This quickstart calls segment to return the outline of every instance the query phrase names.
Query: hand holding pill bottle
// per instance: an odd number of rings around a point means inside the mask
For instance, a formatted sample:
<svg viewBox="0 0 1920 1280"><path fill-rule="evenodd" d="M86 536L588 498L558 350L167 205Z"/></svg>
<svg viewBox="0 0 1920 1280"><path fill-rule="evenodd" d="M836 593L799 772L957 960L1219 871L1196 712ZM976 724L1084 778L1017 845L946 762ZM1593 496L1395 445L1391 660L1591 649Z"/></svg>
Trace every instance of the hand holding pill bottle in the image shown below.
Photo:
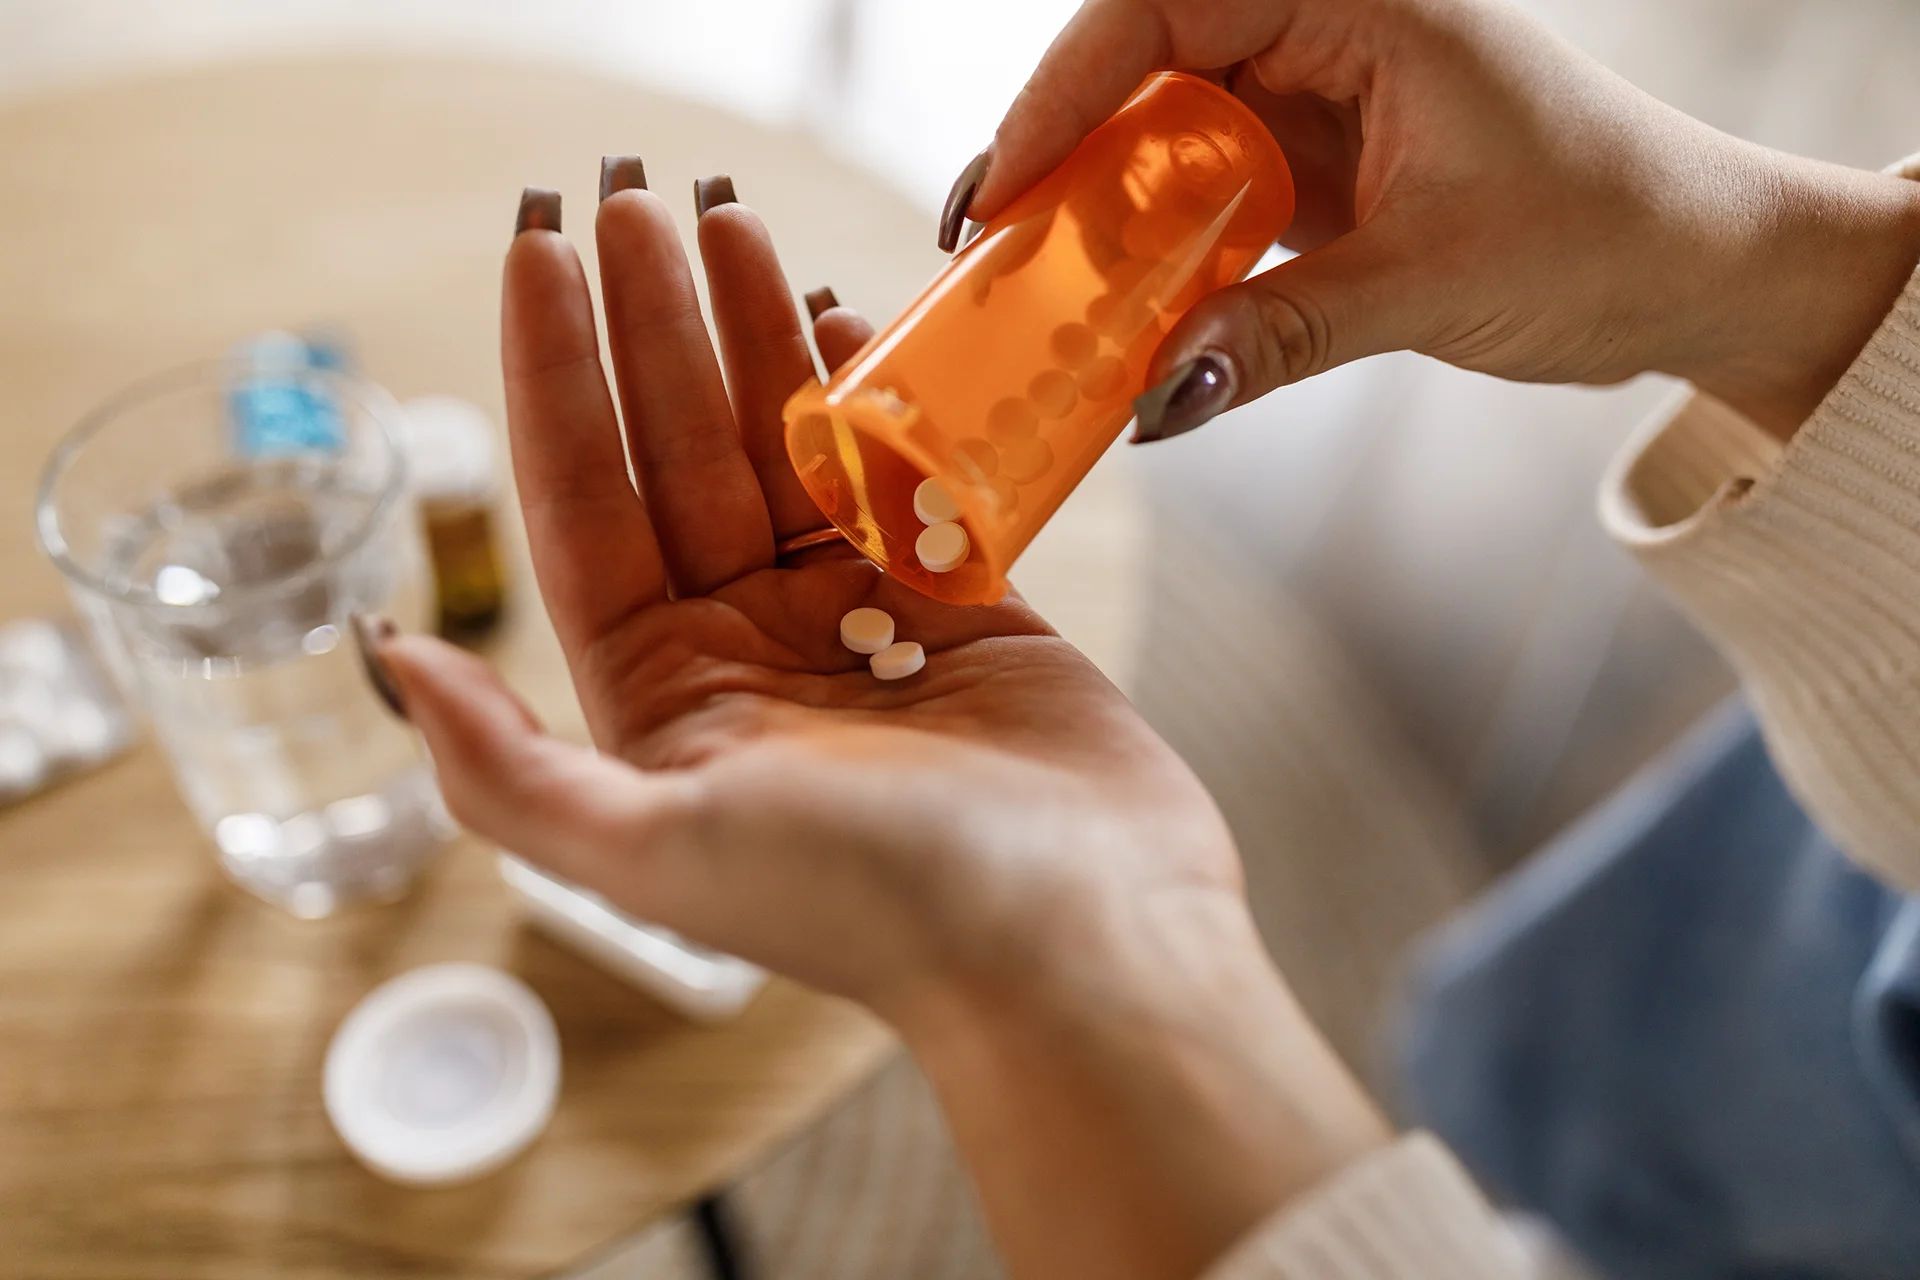
<svg viewBox="0 0 1920 1280"><path fill-rule="evenodd" d="M1295 196L1288 165L1265 125L1230 93L1194 76L1163 72L1152 77L1053 173L995 217L903 313L825 384L807 383L786 406L787 444L796 473L823 512L876 566L928 596L958 604L991 603L1003 596L1012 563L1124 427L1158 345L1182 314L1207 293L1242 279L1291 222Z"/></svg>

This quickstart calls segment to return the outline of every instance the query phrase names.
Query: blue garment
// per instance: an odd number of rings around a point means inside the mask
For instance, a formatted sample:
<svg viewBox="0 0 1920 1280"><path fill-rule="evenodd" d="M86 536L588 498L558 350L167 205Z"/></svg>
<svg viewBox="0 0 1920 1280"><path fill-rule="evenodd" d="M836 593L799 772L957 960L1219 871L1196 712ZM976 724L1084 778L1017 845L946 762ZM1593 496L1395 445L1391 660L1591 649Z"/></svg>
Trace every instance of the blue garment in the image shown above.
<svg viewBox="0 0 1920 1280"><path fill-rule="evenodd" d="M1413 1118L1444 1137L1494 1196L1548 1218L1603 1271L1626 1280L1913 1280L1920 1275L1920 905L1850 865L1801 811L1772 768L1750 715L1728 707L1534 861L1445 928L1422 954L1398 1047Z"/></svg>

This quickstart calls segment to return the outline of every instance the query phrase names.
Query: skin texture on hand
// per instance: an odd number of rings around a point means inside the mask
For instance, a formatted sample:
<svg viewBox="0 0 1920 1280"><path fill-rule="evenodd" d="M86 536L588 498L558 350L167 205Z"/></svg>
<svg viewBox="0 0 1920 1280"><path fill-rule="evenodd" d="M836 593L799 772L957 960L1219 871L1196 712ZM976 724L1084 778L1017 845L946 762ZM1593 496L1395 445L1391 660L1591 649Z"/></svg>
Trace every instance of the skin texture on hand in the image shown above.
<svg viewBox="0 0 1920 1280"><path fill-rule="evenodd" d="M1857 355L1920 258L1920 189L1914 184L1795 159L1729 138L1648 97L1498 0L1089 0L1056 41L1002 123L969 214L985 219L1056 164L1153 69L1215 71L1266 120L1295 168L1301 213L1286 242L1303 255L1198 304L1161 346L1154 377L1166 377L1206 352L1234 365L1235 404L1365 355L1407 348L1505 379L1606 384L1654 370L1690 379L1780 434L1791 433Z"/></svg>
<svg viewBox="0 0 1920 1280"><path fill-rule="evenodd" d="M794 475L782 444L781 404L816 368L765 227L744 204L709 202L697 228L719 340L714 351L672 220L658 195L633 188L610 193L595 222L614 385L601 367L592 301L577 255L558 231L531 225L512 242L504 271L503 348L512 454L534 565L597 750L553 739L481 660L427 637L368 637L432 754L448 804L462 823L640 916L867 1005L898 1027L935 1082L1015 1275L1192 1276L1273 1208L1388 1136L1379 1116L1288 996L1252 929L1231 837L1201 785L1097 670L1015 597L990 609L943 606L885 577L843 543L775 560L775 545L826 524ZM840 616L861 605L884 608L929 657L920 674L883 684L838 639ZM817 316L813 335L829 368L850 356L872 332L856 314L834 305Z"/></svg>

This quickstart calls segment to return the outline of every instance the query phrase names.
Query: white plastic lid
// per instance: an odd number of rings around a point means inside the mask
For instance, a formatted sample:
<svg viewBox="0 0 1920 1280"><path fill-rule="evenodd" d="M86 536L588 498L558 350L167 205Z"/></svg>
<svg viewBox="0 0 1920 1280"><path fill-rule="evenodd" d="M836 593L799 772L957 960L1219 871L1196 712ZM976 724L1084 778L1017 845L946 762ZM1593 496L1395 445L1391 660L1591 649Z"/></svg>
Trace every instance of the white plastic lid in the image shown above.
<svg viewBox="0 0 1920 1280"><path fill-rule="evenodd" d="M493 422L482 408L455 397L433 394L405 402L399 434L415 490L425 500L489 501L501 487L496 468L497 447Z"/></svg>
<svg viewBox="0 0 1920 1280"><path fill-rule="evenodd" d="M385 983L362 1000L341 1024L329 1048L324 1071L324 1103L333 1126L356 1157L380 1176L409 1185L442 1185L476 1179L521 1152L547 1125L558 1093L559 1040L549 1011L524 983L501 971L477 964L444 964L417 969Z"/></svg>

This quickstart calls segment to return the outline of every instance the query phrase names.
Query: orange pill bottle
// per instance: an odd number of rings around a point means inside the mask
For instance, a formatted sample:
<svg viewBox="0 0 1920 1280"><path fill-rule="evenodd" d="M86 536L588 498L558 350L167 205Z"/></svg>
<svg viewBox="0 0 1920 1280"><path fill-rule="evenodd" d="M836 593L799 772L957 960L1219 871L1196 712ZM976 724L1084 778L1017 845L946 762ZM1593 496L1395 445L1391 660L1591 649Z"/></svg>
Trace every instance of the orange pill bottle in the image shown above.
<svg viewBox="0 0 1920 1280"><path fill-rule="evenodd" d="M1166 72L1152 77L1054 172L992 219L903 313L824 385L810 381L785 407L787 449L801 481L826 516L877 566L928 596L958 604L991 603L1005 594L1009 567L1130 420L1151 358L1174 322L1205 294L1243 278L1292 220L1295 192L1284 156L1259 118L1225 90L1194 76ZM968 556L945 573L923 567L914 548L926 525L915 510L914 492L932 477L950 493L968 537Z"/></svg>

